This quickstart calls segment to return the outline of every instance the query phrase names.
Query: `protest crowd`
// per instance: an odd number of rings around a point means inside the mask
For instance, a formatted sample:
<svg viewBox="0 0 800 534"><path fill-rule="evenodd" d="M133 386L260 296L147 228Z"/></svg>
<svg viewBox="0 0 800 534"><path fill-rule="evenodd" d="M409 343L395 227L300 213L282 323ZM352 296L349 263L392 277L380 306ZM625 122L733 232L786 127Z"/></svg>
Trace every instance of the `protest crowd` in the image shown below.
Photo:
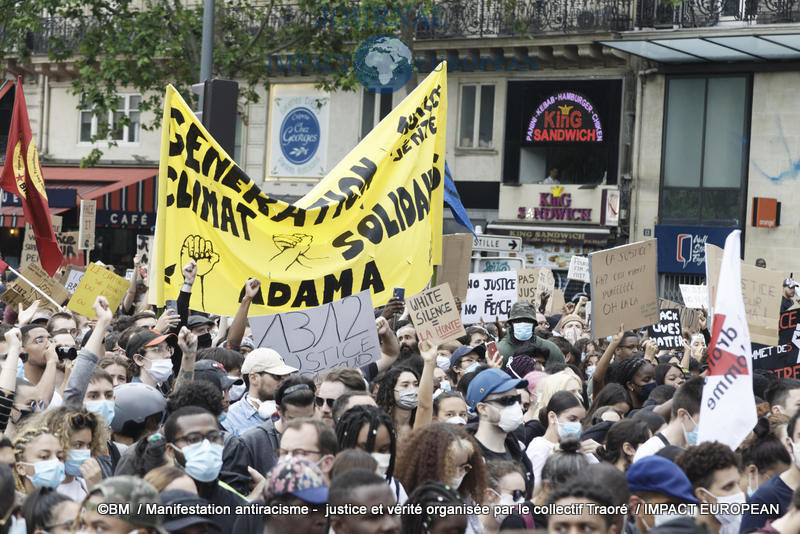
<svg viewBox="0 0 800 534"><path fill-rule="evenodd" d="M261 284L250 278L235 317L209 315L188 309L198 267L193 260L185 264L177 306L157 315L146 302L147 285L137 264L126 296L115 311L101 295L94 300L96 320L37 301L27 307L6 307L0 329L0 460L0 533L284 533L482 533L531 531L568 532L799 532L800 520L800 381L756 373L752 385L760 419L737 451L719 442L696 443L710 334L701 315L697 331L683 330L683 349L661 351L645 331L620 330L609 338L591 339L584 294L546 316L547 293L535 304L518 300L506 320L470 325L461 339L437 346L419 340L404 301L396 297L375 311L375 326L380 342L380 358L360 368L336 367L317 374L301 373L273 349L258 347L247 321L247 311ZM784 299L793 301L794 281L785 284Z"/></svg>

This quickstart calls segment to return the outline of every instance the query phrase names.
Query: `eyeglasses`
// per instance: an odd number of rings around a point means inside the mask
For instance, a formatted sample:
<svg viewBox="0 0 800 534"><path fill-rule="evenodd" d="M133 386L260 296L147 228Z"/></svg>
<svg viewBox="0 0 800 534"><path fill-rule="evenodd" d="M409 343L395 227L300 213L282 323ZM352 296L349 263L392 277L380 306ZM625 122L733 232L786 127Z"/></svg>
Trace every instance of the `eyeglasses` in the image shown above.
<svg viewBox="0 0 800 534"><path fill-rule="evenodd" d="M275 449L276 457L288 456L299 457L306 456L314 454L320 455L324 454L320 451L300 449L300 448L289 450L281 448Z"/></svg>
<svg viewBox="0 0 800 534"><path fill-rule="evenodd" d="M521 403L521 395L509 395L501 397L494 399L486 400L485 402L497 403L503 406L512 406L517 403Z"/></svg>
<svg viewBox="0 0 800 534"><path fill-rule="evenodd" d="M190 445L201 443L206 439L210 442L220 444L223 442L223 434L219 431L215 430L204 434L197 432L193 432L175 440L176 443L183 441Z"/></svg>
<svg viewBox="0 0 800 534"><path fill-rule="evenodd" d="M74 429L79 429L87 427L94 429L96 422L97 421L86 414L80 413L75 413L70 415L70 421Z"/></svg>
<svg viewBox="0 0 800 534"><path fill-rule="evenodd" d="M32 340L32 343L39 345L43 344L47 342L51 339L49 336L38 336Z"/></svg>
<svg viewBox="0 0 800 534"><path fill-rule="evenodd" d="M315 402L316 406L321 408L324 404L327 404L329 408L333 409L333 405L336 400L337 399L329 398L325 398L317 396L315 398Z"/></svg>

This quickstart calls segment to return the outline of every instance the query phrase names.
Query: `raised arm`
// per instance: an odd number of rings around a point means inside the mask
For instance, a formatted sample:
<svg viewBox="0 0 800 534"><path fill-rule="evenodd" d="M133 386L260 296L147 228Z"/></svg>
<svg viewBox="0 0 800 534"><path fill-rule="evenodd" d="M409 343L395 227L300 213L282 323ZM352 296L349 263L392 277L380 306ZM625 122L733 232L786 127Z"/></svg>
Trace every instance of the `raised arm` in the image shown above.
<svg viewBox="0 0 800 534"><path fill-rule="evenodd" d="M179 371L174 387L175 392L181 387L181 385L194 379L194 373L198 342L197 337L185 326L181 328L178 337L178 345L182 352L182 356L181 367Z"/></svg>
<svg viewBox="0 0 800 534"><path fill-rule="evenodd" d="M105 353L103 342L105 334L113 319L113 313L105 297L99 295L93 304L93 308L97 316L97 322L85 346L78 351L78 356L74 362L72 371L67 380L63 395L64 404L78 409L82 406L85 393L92 375L99 360Z"/></svg>
<svg viewBox="0 0 800 534"><path fill-rule="evenodd" d="M398 358L400 351L399 343L395 334L389 327L387 319L382 316L376 319L376 326L381 346L381 358L375 362L378 369L378 373L382 373L390 368Z"/></svg>
<svg viewBox="0 0 800 534"><path fill-rule="evenodd" d="M230 347L236 351L239 347L247 325L247 318L250 305L252 301L259 292L261 283L257 278L250 278L245 284L245 294L236 313L228 331L228 339Z"/></svg>
<svg viewBox="0 0 800 534"><path fill-rule="evenodd" d="M620 324L620 329L618 333L612 337L612 339L605 351L603 355L598 362L595 371L592 376L593 384L593 400L596 398L599 392L605 386L605 374L606 374L612 358L616 349L623 337L625 332L623 324Z"/></svg>
<svg viewBox="0 0 800 534"><path fill-rule="evenodd" d="M5 333L4 337L8 347L8 352L6 356L5 362L0 373L0 434L5 432L10 416L10 412L14 401L16 385L16 373L19 356L22 348L21 333L18 328L13 328Z"/></svg>
<svg viewBox="0 0 800 534"><path fill-rule="evenodd" d="M432 345L429 341L422 341L419 345L420 353L424 362L423 369L419 384L418 401L418 405L415 417L414 428L418 428L424 425L432 422L433 410L433 375L436 365L437 347Z"/></svg>

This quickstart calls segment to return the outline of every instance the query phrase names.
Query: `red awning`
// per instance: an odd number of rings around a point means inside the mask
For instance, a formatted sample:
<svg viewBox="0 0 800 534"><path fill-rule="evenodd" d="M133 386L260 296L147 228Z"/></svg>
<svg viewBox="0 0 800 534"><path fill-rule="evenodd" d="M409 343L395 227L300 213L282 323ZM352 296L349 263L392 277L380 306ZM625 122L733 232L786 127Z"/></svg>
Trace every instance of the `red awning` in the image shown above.
<svg viewBox="0 0 800 534"><path fill-rule="evenodd" d="M158 168L106 168L100 167L88 168L43 166L42 170L46 188L71 189L76 191L77 201L97 199L97 210L133 211L154 213L156 209L156 180ZM23 211L21 207L8 206L0 209L0 226L11 227L24 227ZM51 215L59 214L72 208L51 208Z"/></svg>

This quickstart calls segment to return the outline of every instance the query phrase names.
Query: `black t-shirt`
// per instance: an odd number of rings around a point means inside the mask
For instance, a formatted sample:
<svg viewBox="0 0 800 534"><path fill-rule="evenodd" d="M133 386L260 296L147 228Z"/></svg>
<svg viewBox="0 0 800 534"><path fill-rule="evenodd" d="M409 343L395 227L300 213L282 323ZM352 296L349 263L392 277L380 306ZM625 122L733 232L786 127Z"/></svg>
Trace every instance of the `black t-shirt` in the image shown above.
<svg viewBox="0 0 800 534"><path fill-rule="evenodd" d="M484 459L488 461L489 460L506 460L513 461L515 460L512 456L507 449L504 453L500 453L490 450L483 445L480 441L476 440L481 448L483 453Z"/></svg>

